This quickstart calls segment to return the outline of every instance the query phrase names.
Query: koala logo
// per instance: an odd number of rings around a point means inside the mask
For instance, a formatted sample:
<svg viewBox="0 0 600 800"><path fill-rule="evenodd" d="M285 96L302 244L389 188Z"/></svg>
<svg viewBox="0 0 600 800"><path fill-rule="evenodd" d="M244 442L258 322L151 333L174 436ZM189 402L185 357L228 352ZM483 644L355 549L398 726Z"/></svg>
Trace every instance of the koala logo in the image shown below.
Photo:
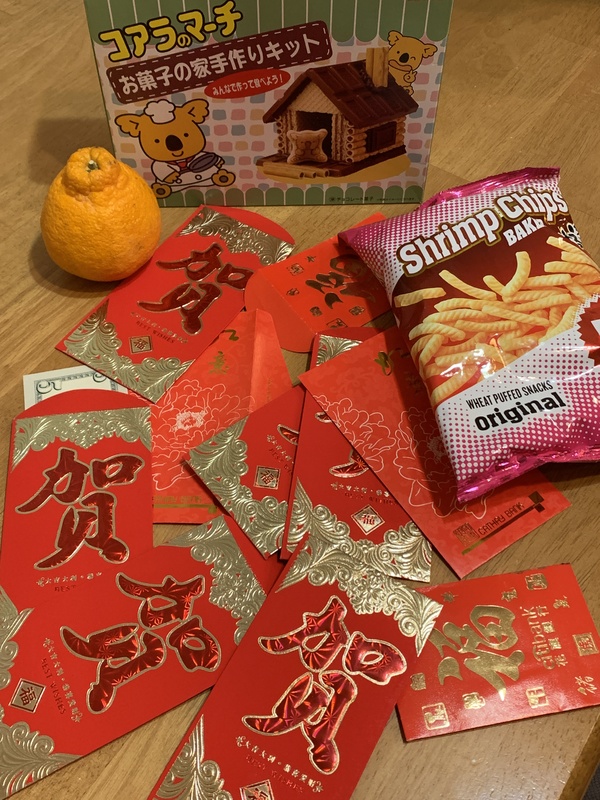
<svg viewBox="0 0 600 800"><path fill-rule="evenodd" d="M388 33L388 40L390 47L388 54L388 64L389 72L397 84L403 88L412 96L414 90L412 86L416 78L418 68L424 59L432 56L436 53L438 48L432 44L425 44L416 38L405 36L399 32L393 30Z"/></svg>
<svg viewBox="0 0 600 800"><path fill-rule="evenodd" d="M115 118L115 122L124 133L139 139L142 151L153 160L152 170L157 180L151 187L158 198L168 197L172 192L193 186L230 186L235 180L235 174L223 169L224 159L215 153L204 150L206 139L199 126L208 115L208 102L203 99L192 100L179 107L165 99L149 102L140 114L124 114Z"/></svg>

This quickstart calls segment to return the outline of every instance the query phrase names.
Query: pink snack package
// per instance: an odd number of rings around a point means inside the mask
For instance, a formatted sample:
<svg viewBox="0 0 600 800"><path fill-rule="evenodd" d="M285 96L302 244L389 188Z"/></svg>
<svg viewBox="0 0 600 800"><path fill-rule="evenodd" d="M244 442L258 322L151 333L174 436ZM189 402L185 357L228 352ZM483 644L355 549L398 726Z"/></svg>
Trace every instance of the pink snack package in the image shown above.
<svg viewBox="0 0 600 800"><path fill-rule="evenodd" d="M546 462L600 461L600 270L583 248L558 185L558 169L528 168L441 192L411 213L340 233L385 285L400 329L427 389L457 481L459 503L468 501Z"/></svg>

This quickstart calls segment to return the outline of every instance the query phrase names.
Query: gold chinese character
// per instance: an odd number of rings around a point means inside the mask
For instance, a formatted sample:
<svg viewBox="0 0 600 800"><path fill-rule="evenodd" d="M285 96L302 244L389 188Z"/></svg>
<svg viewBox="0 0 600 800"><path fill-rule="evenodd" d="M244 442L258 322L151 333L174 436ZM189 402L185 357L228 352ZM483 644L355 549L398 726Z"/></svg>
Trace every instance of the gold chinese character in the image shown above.
<svg viewBox="0 0 600 800"><path fill-rule="evenodd" d="M598 649L591 633L585 634L577 634L573 636L579 656L585 656L599 653Z"/></svg>
<svg viewBox="0 0 600 800"><path fill-rule="evenodd" d="M541 573L535 573L530 575L525 576L526 585L529 590L539 590L546 589L548 586L545 576Z"/></svg>
<svg viewBox="0 0 600 800"><path fill-rule="evenodd" d="M428 730L434 730L449 727L450 724L444 703L440 702L432 705L423 706L422 709L425 724Z"/></svg>
<svg viewBox="0 0 600 800"><path fill-rule="evenodd" d="M535 708L548 705L548 699L546 695L543 687L537 687L526 690L526 694L529 704L531 708Z"/></svg>
<svg viewBox="0 0 600 800"><path fill-rule="evenodd" d="M468 710L477 709L482 708L485 704L485 698L477 692L471 692L473 693L463 694L463 700L464 708Z"/></svg>
<svg viewBox="0 0 600 800"><path fill-rule="evenodd" d="M411 689L418 691L426 689L426 679L424 673L417 673L412 675L411 676Z"/></svg>

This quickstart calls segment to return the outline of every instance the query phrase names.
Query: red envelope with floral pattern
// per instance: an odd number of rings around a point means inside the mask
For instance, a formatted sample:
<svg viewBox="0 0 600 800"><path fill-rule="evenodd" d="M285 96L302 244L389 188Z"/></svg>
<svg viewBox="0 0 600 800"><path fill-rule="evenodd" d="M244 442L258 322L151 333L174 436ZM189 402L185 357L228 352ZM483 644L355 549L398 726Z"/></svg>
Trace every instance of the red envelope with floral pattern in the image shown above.
<svg viewBox="0 0 600 800"><path fill-rule="evenodd" d="M357 551L340 550L329 538L329 528L315 509L308 539L294 554L225 671L187 733L149 797L153 799L187 796L185 786L201 785L207 797L218 796L247 800L297 800L298 796L319 795L330 800L348 800L394 707L401 674L415 672L418 656L442 607L377 569Z"/></svg>
<svg viewBox="0 0 600 800"><path fill-rule="evenodd" d="M286 257L291 251L293 241L287 232L275 223L255 213L240 209L221 210L202 205L186 222L159 247L146 266L122 283L58 344L57 348L155 403L230 323L244 306L244 289L252 273Z"/></svg>
<svg viewBox="0 0 600 800"><path fill-rule="evenodd" d="M441 585L423 590L424 595L444 603L444 607L414 669L401 677L398 707L405 736L410 740L600 704L600 638L570 565L561 565Z"/></svg>
<svg viewBox="0 0 600 800"><path fill-rule="evenodd" d="M0 785L10 788L9 795L76 760L212 686L228 661L266 595L243 556L226 521L220 517L126 563L118 573L106 574L78 589L76 603L69 594L32 607L17 603L3 587L0 591L5 638L0 701L3 712L0 727L4 757L0 762Z"/></svg>
<svg viewBox="0 0 600 800"><path fill-rule="evenodd" d="M12 428L0 564L0 583L16 605L40 606L57 596L97 581L99 576L126 568L128 561L153 547L152 511L150 410L147 403L133 395L87 390L78 390L42 401L16 416Z"/></svg>
<svg viewBox="0 0 600 800"><path fill-rule="evenodd" d="M364 325L390 310L389 302L384 288L353 250L335 236L315 246L256 273L250 279L245 291L247 309L263 308L273 315L282 347L288 350L306 352L310 350L314 335L325 328L335 329ZM380 214L374 214L360 224L365 224L385 218Z"/></svg>
<svg viewBox="0 0 600 800"><path fill-rule="evenodd" d="M395 498L388 491L364 460L327 416L313 397L308 392L305 401L292 486L290 512L286 530L284 555L293 551L308 532L308 522L314 509L318 509L323 519L327 521L336 539L355 542L366 551L382 570L395 577L426 582L430 581L431 545Z"/></svg>
<svg viewBox="0 0 600 800"><path fill-rule="evenodd" d="M317 507L336 535L355 542L366 550L378 565L392 576L421 581L430 581L431 546L397 500L390 494L374 472L324 412L313 397L307 392L304 404L292 484L291 501L284 539L283 556L289 555L308 532L307 525L311 510ZM319 335L316 339L311 363L317 366L358 345L362 341L339 336Z"/></svg>
<svg viewBox="0 0 600 800"><path fill-rule="evenodd" d="M395 328L390 328L328 363L304 374L301 380L323 409L374 471L460 578L467 574L568 506L568 500L538 471L534 471L482 497L465 504L457 504L455 481L424 386Z"/></svg>
<svg viewBox="0 0 600 800"><path fill-rule="evenodd" d="M218 337L175 384L151 408L153 450L154 522L201 523L220 514L214 498L189 467L186 460L191 449L291 388L291 382L272 319L266 312L258 310L253 312L242 312L231 322L231 326Z"/></svg>
<svg viewBox="0 0 600 800"><path fill-rule="evenodd" d="M189 460L191 467L265 557L276 553L281 547L287 514L290 489L304 395L304 388L296 386L276 399L191 450Z"/></svg>

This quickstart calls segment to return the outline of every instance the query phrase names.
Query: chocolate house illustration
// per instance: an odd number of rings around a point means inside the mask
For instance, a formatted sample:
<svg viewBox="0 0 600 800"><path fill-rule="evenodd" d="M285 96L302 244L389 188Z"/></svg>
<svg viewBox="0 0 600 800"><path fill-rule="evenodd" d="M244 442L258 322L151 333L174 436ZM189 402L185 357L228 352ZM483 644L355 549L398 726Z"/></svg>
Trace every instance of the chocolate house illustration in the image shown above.
<svg viewBox="0 0 600 800"><path fill-rule="evenodd" d="M405 117L417 110L419 104L387 74L387 48L373 48L363 60L308 69L293 82L281 98L264 114L263 121L276 123L278 152L256 161L266 176L295 178L343 177L382 161L400 156L406 152L404 141Z"/></svg>

